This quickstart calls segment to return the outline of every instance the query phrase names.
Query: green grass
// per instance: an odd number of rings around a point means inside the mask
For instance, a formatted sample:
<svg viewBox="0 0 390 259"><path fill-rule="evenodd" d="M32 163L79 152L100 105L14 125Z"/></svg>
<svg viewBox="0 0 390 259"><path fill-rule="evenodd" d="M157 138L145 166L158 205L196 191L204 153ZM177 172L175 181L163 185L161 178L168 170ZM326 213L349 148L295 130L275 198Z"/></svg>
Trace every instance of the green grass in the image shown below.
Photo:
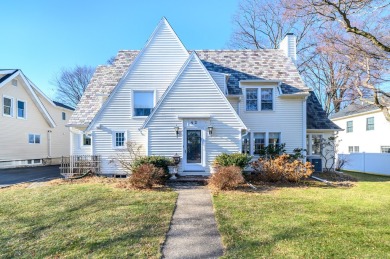
<svg viewBox="0 0 390 259"><path fill-rule="evenodd" d="M134 191L116 188L101 184L82 183L84 184L69 184L28 189L15 188L0 190L0 258L21 258L66 257L76 258L85 257L111 258L126 257L156 258L160 257L160 246L164 239L167 231L177 195L171 191Z"/></svg>
<svg viewBox="0 0 390 259"><path fill-rule="evenodd" d="M352 173L350 174L359 179L355 186L350 188L330 187L320 184L310 187L286 187L270 188L255 192L223 192L213 197L217 220L224 244L226 248L225 258L257 258L261 257L274 258L390 258L390 177L367 175Z"/></svg>

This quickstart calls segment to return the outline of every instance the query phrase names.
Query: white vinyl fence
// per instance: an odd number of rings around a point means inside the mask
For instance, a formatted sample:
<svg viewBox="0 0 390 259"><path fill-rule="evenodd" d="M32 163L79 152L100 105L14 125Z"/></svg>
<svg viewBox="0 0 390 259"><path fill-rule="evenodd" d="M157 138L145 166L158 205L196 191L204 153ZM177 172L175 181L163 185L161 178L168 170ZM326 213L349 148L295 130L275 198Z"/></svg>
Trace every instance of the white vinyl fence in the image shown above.
<svg viewBox="0 0 390 259"><path fill-rule="evenodd" d="M346 159L346 163L342 169L346 170L355 171L373 174L390 175L390 153L353 153L349 154L340 154L338 155L340 159Z"/></svg>

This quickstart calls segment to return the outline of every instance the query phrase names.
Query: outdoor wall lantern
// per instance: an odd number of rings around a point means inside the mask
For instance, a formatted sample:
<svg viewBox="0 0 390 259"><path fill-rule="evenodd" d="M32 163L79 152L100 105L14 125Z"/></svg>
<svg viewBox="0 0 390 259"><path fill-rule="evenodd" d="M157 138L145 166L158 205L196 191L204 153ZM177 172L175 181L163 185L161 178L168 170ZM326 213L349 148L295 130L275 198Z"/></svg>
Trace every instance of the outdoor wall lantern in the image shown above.
<svg viewBox="0 0 390 259"><path fill-rule="evenodd" d="M177 166L180 162L181 158L177 153L171 158L173 158L175 166Z"/></svg>
<svg viewBox="0 0 390 259"><path fill-rule="evenodd" d="M211 126L208 126L208 132L210 136L212 135L213 131L213 126L209 125Z"/></svg>
<svg viewBox="0 0 390 259"><path fill-rule="evenodd" d="M179 130L180 130L179 126L176 125L174 128L177 138L179 135Z"/></svg>

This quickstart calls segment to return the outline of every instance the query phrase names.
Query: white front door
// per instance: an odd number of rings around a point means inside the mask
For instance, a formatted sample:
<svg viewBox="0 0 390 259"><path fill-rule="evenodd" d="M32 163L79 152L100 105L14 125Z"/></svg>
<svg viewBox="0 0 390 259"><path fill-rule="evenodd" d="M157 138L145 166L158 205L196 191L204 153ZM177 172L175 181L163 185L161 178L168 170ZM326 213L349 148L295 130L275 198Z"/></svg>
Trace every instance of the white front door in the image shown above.
<svg viewBox="0 0 390 259"><path fill-rule="evenodd" d="M196 174L196 171L200 173L205 171L205 128L206 122L203 120L199 120L194 119L194 120L184 120L183 145L183 172L185 175L187 171L189 175L190 174Z"/></svg>

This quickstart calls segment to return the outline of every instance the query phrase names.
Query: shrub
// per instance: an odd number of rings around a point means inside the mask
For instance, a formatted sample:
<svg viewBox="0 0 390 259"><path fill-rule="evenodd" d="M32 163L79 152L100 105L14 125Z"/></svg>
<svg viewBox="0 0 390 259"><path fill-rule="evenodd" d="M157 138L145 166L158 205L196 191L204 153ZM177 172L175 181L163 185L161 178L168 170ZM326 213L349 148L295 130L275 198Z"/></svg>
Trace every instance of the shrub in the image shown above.
<svg viewBox="0 0 390 259"><path fill-rule="evenodd" d="M230 166L226 167L220 167L218 171L211 176L208 183L210 187L219 190L226 190L233 189L237 188L240 184L244 182L244 179L241 172L241 168L237 166Z"/></svg>
<svg viewBox="0 0 390 259"><path fill-rule="evenodd" d="M234 153L230 154L224 153L222 153L215 158L214 163L215 166L220 166L225 167L232 166L236 166L242 169L243 169L247 166L251 159L251 156L247 155L248 154Z"/></svg>
<svg viewBox="0 0 390 259"><path fill-rule="evenodd" d="M268 159L260 158L256 161L252 162L251 166L261 181L262 180L273 182L281 181L286 182L298 182L304 179L309 177L313 172L312 165L308 162L304 163L300 160L291 160L291 155L283 154L275 158Z"/></svg>
<svg viewBox="0 0 390 259"><path fill-rule="evenodd" d="M166 180L170 178L168 166L172 165L173 163L174 162L170 159L163 156L142 156L137 158L133 161L133 162L131 166L132 168L132 172L134 172L140 166L144 164L151 164L158 168L164 169L163 170L164 174L164 179Z"/></svg>
<svg viewBox="0 0 390 259"><path fill-rule="evenodd" d="M285 146L287 145L284 143L277 145L270 145L263 147L265 148L260 149L259 155L263 157L272 158L278 157L280 155L286 152Z"/></svg>
<svg viewBox="0 0 390 259"><path fill-rule="evenodd" d="M129 179L132 186L139 189L151 189L154 185L159 184L163 184L164 180L165 174L164 170L155 166L152 164L145 163L140 165L132 171L132 173Z"/></svg>

